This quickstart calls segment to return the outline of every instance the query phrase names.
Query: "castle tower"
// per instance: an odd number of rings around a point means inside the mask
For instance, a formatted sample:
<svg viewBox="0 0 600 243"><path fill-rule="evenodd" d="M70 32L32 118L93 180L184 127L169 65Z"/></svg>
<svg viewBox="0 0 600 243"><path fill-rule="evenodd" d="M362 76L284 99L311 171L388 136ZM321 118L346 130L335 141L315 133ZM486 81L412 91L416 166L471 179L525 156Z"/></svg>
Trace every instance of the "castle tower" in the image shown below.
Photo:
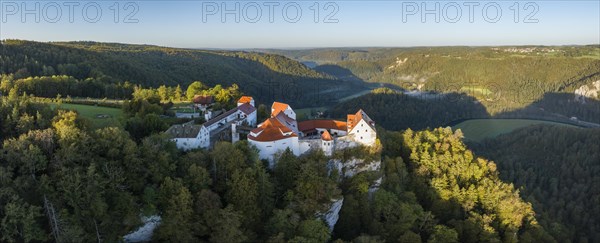
<svg viewBox="0 0 600 243"><path fill-rule="evenodd" d="M333 154L334 146L335 141L334 140L330 133L326 130L322 133L321 138L321 148L325 154L326 156L330 156Z"/></svg>

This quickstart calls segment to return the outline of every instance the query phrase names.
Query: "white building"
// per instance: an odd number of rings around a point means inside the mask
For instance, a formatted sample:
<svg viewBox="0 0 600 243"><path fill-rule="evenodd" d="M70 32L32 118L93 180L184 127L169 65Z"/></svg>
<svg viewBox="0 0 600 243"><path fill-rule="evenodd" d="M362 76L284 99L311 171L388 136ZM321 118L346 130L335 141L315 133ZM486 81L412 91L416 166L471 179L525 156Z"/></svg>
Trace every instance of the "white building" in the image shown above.
<svg viewBox="0 0 600 243"><path fill-rule="evenodd" d="M242 96L237 102L237 106L239 106L243 104L247 103L254 107L255 107L255 102L253 98L254 97L248 96Z"/></svg>
<svg viewBox="0 0 600 243"><path fill-rule="evenodd" d="M262 159L266 159L272 162L276 153L290 149L294 155L300 155L298 139L298 135L274 118L269 118L248 134L248 141L259 150L259 157Z"/></svg>
<svg viewBox="0 0 600 243"><path fill-rule="evenodd" d="M167 130L167 134L171 135L171 140L175 142L178 148L184 150L188 150L198 148L206 148L210 147L210 139L211 133L217 133L220 131L231 128L233 124L240 126L248 126L252 127L256 126L257 120L257 111L254 105L254 100L248 96L243 96L238 102L238 106L211 119L201 125L193 125L193 122L180 125L174 125Z"/></svg>
<svg viewBox="0 0 600 243"><path fill-rule="evenodd" d="M203 125L194 125L193 121L184 124L176 125L171 126L166 132L168 134L172 137L172 141L176 143L177 148L185 151L198 148L208 148L210 145L210 133L208 129Z"/></svg>
<svg viewBox="0 0 600 243"><path fill-rule="evenodd" d="M348 137L353 140L367 146L375 145L376 140L376 136L375 123L367 116L365 112L361 109L355 114L349 114L347 117Z"/></svg>
<svg viewBox="0 0 600 243"><path fill-rule="evenodd" d="M360 110L355 114L349 114L346 122L331 120L312 120L300 122L296 122L296 114L290 106L286 104L278 102L274 102L271 109L271 117L262 123L248 135L248 142L259 150L259 158L268 160L272 164L276 154L289 149L297 156L311 150L318 149L322 150L327 156L331 156L336 148L336 142L339 140L344 140L346 144L351 143L355 145L360 144L367 146L375 145L376 137L375 123L368 117L364 111Z"/></svg>
<svg viewBox="0 0 600 243"><path fill-rule="evenodd" d="M271 116L273 117L277 116L280 112L282 112L290 118L294 120L296 120L296 114L291 107L287 104L278 102L274 102L272 105L271 110Z"/></svg>

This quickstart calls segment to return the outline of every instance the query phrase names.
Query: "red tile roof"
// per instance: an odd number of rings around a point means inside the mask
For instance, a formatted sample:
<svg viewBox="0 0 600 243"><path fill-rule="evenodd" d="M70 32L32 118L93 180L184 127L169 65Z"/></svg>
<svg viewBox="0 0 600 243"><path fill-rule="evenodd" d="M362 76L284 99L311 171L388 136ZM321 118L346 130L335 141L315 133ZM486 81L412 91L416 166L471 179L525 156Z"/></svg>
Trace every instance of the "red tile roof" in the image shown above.
<svg viewBox="0 0 600 243"><path fill-rule="evenodd" d="M339 130L346 131L347 127L347 123L345 122L334 120L310 120L306 121L303 121L298 123L299 130L303 132L309 131L313 130L317 128L328 129L334 129Z"/></svg>
<svg viewBox="0 0 600 243"><path fill-rule="evenodd" d="M286 110L289 106L288 104L278 102L274 102L271 107L272 109L271 116L273 117L277 116L278 113Z"/></svg>
<svg viewBox="0 0 600 243"><path fill-rule="evenodd" d="M238 103L249 103L254 99L250 96L242 96L238 101Z"/></svg>
<svg viewBox="0 0 600 243"><path fill-rule="evenodd" d="M375 124L367 114L361 109L355 114L348 114L347 117L347 122L348 132L350 132L361 120L365 120L366 123L373 128L375 128Z"/></svg>
<svg viewBox="0 0 600 243"><path fill-rule="evenodd" d="M292 137L297 137L297 134L293 133L293 131L274 118L269 118L264 122L257 128L251 131L251 134L247 135L249 140L265 142L263 141L275 141ZM252 134L257 134L257 136L253 136Z"/></svg>
<svg viewBox="0 0 600 243"><path fill-rule="evenodd" d="M332 141L333 139L330 133L329 133L326 129L322 135L321 134L321 139L325 141Z"/></svg>
<svg viewBox="0 0 600 243"><path fill-rule="evenodd" d="M214 103L214 98L213 96L203 95L195 95L192 100L195 104L199 104L206 105Z"/></svg>

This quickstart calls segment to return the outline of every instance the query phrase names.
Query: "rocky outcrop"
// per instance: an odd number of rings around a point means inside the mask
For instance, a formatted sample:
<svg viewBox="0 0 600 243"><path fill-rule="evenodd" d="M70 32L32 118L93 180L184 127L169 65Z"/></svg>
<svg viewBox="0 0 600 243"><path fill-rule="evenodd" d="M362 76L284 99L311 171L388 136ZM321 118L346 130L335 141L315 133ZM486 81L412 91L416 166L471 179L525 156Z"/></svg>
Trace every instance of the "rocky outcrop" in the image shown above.
<svg viewBox="0 0 600 243"><path fill-rule="evenodd" d="M575 101L584 104L586 103L586 98L591 98L598 99L600 95L600 80L598 80L589 85L584 85L580 87L574 91L575 97Z"/></svg>
<svg viewBox="0 0 600 243"><path fill-rule="evenodd" d="M352 159L345 161L338 159L331 159L328 163L329 174L336 170L340 176L339 180L345 178L352 177L357 174L361 172L368 171L376 171L380 170L381 165L381 161L366 161L362 159L352 158ZM326 222L331 232L332 231L339 218L339 212L343 205L343 198L339 199L333 200L327 212L321 216ZM382 181L382 178L378 178L369 188L369 195L377 190L378 190L380 185Z"/></svg>
<svg viewBox="0 0 600 243"><path fill-rule="evenodd" d="M366 171L378 171L381 166L381 161L365 161L362 159L353 158L347 161L342 161L338 159L333 159L329 161L328 167L330 174L333 170L337 170L338 174L342 177L351 177L361 172Z"/></svg>
<svg viewBox="0 0 600 243"><path fill-rule="evenodd" d="M330 232L334 230L333 229L339 218L339 213L343 205L343 203L344 199L342 197L341 199L335 200L332 203L328 211L323 216L323 218L327 224L329 228Z"/></svg>
<svg viewBox="0 0 600 243"><path fill-rule="evenodd" d="M136 230L122 237L124 242L149 242L152 240L152 236L155 229L159 226L162 218L158 215L154 215L147 217L141 217L144 224Z"/></svg>

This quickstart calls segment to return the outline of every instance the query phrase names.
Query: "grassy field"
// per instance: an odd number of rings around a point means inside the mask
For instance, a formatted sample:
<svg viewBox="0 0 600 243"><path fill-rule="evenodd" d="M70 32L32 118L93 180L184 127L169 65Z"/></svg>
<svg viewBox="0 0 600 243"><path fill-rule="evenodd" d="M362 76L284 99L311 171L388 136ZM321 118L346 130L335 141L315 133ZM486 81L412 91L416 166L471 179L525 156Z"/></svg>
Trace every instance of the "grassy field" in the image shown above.
<svg viewBox="0 0 600 243"><path fill-rule="evenodd" d="M91 121L93 128L100 128L119 123L118 122L118 119L122 117L123 113L121 109L105 107L89 105L71 104L63 103L60 107L64 109L74 110L78 112L80 116L85 118ZM51 106L56 108L56 103Z"/></svg>
<svg viewBox="0 0 600 243"><path fill-rule="evenodd" d="M502 134L509 133L518 128L539 124L546 124L576 127L572 125L560 123L539 120L517 119L474 119L472 120L468 120L453 126L453 130L461 129L464 135L465 139L475 141L480 141L486 138L492 138Z"/></svg>

